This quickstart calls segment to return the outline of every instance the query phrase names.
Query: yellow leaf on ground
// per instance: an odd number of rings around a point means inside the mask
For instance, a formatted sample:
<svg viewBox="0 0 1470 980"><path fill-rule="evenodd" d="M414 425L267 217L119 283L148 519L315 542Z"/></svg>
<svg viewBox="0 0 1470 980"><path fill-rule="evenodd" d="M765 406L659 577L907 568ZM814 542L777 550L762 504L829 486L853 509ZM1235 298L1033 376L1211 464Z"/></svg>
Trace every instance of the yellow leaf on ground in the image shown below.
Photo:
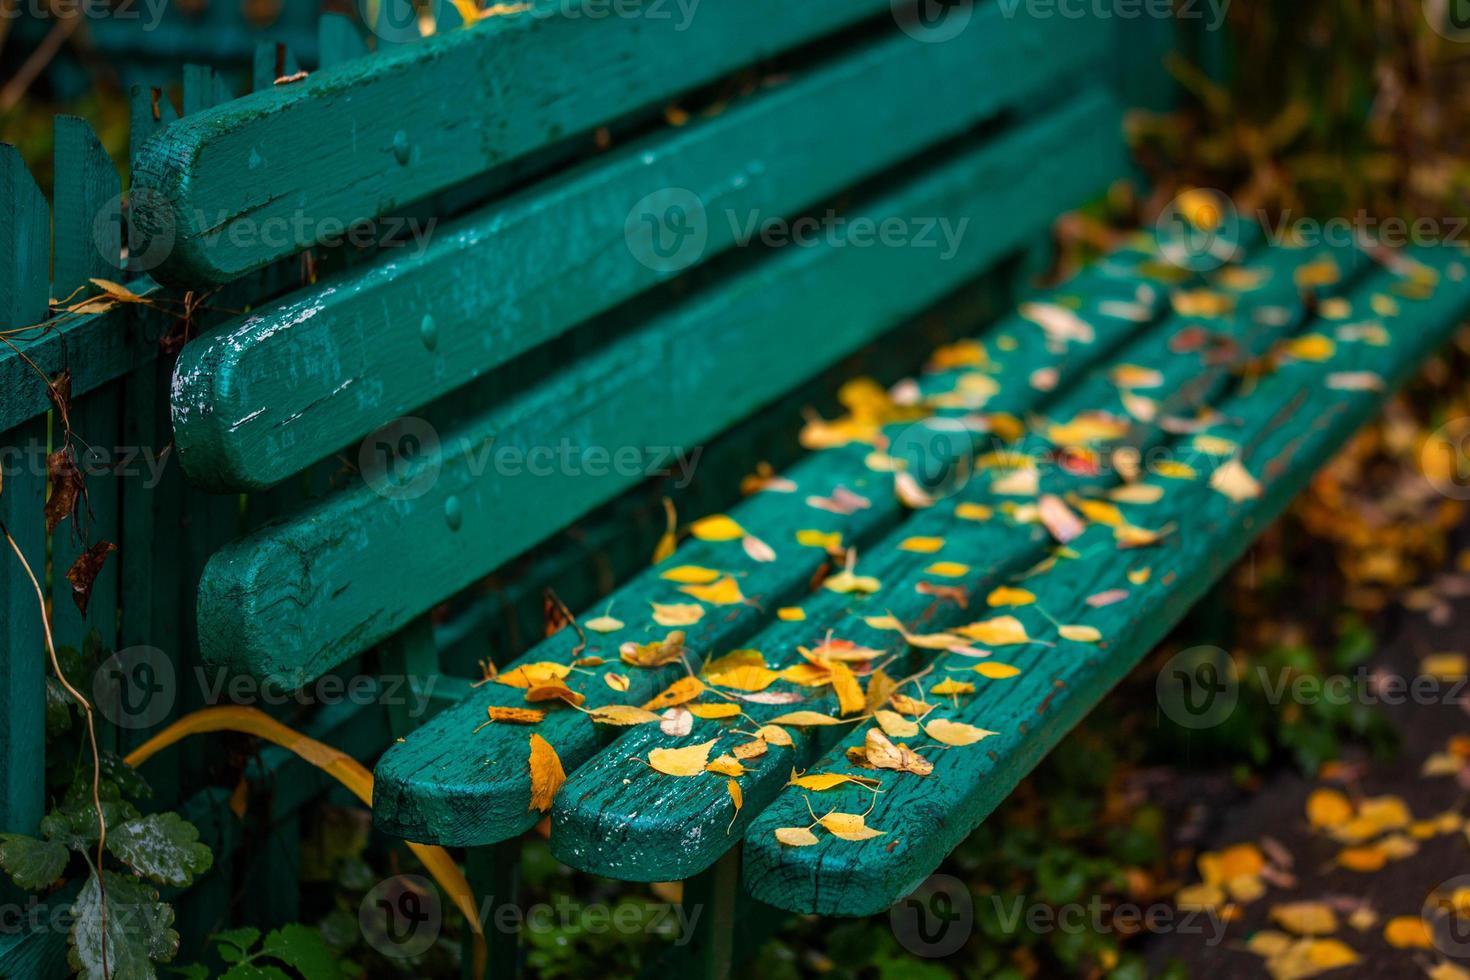
<svg viewBox="0 0 1470 980"><path fill-rule="evenodd" d="M555 795L566 780L566 775L555 749L539 734L531 734L529 741L529 763L531 783L531 794L528 809L546 813L550 808Z"/></svg>
<svg viewBox="0 0 1470 980"><path fill-rule="evenodd" d="M1441 652L1422 657L1419 667L1420 674L1446 682L1457 682L1465 678L1470 665L1465 654L1456 652Z"/></svg>
<svg viewBox="0 0 1470 980"><path fill-rule="evenodd" d="M1400 916L1387 921L1384 930L1385 942L1396 948L1408 948L1429 949L1433 948L1433 937L1428 925L1421 916Z"/></svg>
<svg viewBox="0 0 1470 980"><path fill-rule="evenodd" d="M677 749L657 748L650 750L648 761L650 766L658 772L671 776L688 777L700 775L708 764L710 751L719 739L715 738L705 742Z"/></svg>
<svg viewBox="0 0 1470 980"><path fill-rule="evenodd" d="M1314 828L1329 828L1339 826L1348 822L1354 815L1353 806L1344 794L1332 788L1316 788L1307 799L1306 812L1310 825Z"/></svg>
<svg viewBox="0 0 1470 980"><path fill-rule="evenodd" d="M1305 901L1279 904L1272 907L1269 914L1272 921L1287 931L1301 936L1326 935L1337 931L1339 923L1333 908L1323 902Z"/></svg>

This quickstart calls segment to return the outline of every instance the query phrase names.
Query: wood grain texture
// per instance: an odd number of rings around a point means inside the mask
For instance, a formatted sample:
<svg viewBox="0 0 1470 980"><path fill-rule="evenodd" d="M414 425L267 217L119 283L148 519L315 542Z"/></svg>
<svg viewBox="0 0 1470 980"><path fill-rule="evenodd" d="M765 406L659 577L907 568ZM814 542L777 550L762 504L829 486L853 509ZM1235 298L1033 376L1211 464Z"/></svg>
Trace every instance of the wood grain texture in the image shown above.
<svg viewBox="0 0 1470 980"><path fill-rule="evenodd" d="M4 550L0 570L0 726L0 828L7 832L34 833L43 814L44 800L44 743L44 640L41 609L33 586L7 542L0 541ZM0 264L0 324L35 323L45 316L49 282L50 210L16 148L0 144L0 249L8 258ZM46 552L44 517L46 421L44 414L4 433L0 440L4 481L0 491L0 517L38 577L44 575Z"/></svg>
<svg viewBox="0 0 1470 980"><path fill-rule="evenodd" d="M942 216L976 226L947 261L934 248L818 246L779 250L767 261L637 329L513 400L438 436L442 449L383 495L362 483L283 523L229 545L213 558L201 584L199 606L205 657L234 669L299 685L392 633L404 623L646 475L612 467L593 475L582 463L582 453L693 447L914 312L931 305L1046 225L1054 213L1096 191L1115 170L1097 163L1117 157L1116 115L1105 97L1086 96L1034 126L966 153L857 212L869 216ZM540 465L562 445L571 447L575 463ZM541 459L485 470L508 452ZM776 350L801 351L801 358L772 358ZM421 495L405 500L396 485Z"/></svg>
<svg viewBox="0 0 1470 980"><path fill-rule="evenodd" d="M1236 502L1208 486L1205 468L1197 479L1148 478L1165 490L1159 503L1123 506L1130 522L1155 529L1175 522L1179 530L1153 549L1119 550L1108 527L1093 526L1073 544L1083 559L1059 562L1050 573L1027 579L1026 585L1057 621L1095 625L1105 637L1097 646L1063 639L1039 616L1018 610L1032 636L1056 646L1007 647L1006 659L1024 670L1017 679L983 685L975 695L935 713L999 732L976 746L932 753L936 771L928 778L889 774L866 823L885 834L861 843L827 837L812 847L788 848L775 842L774 829L810 823L804 793L784 792L746 833L745 882L756 898L788 909L823 914L866 915L882 910L912 889L993 809L1048 751L1183 615L1354 430L1377 409L1385 393L1330 386L1332 373L1374 371L1390 391L1450 334L1470 306L1462 250L1420 251L1414 258L1443 274L1457 265L1456 279L1443 276L1430 299L1394 295L1403 312L1389 321L1385 347L1337 337L1335 355L1323 362L1289 359L1250 391L1226 403L1225 422L1207 431L1242 446L1244 463L1264 488L1261 496ZM822 811L864 809L872 794L837 790L812 803ZM1395 294L1395 276L1381 273L1354 295L1353 306L1367 316L1368 297L1375 292ZM1131 591L1125 603L1090 610L1085 597L1117 586ZM844 742L820 762L822 770L845 771ZM1142 585L1131 583L1126 573L1148 566L1152 576Z"/></svg>
<svg viewBox="0 0 1470 980"><path fill-rule="evenodd" d="M747 716L734 723L697 720L690 735L671 738L652 725L634 727L571 776L553 807L552 850L560 860L583 871L624 880L679 880L704 870L739 841L744 828L786 785L790 771L808 769L850 726L789 728L794 746L773 749L746 764L749 771L737 779L745 804L736 816L721 777L671 778L639 763L654 749L672 749L717 738L712 757L750 740L748 732L796 708L837 716L837 700L828 688L818 688L799 705L741 705ZM859 563L860 574L876 576L883 588L871 595L841 595L820 589L802 603L806 616L802 622L775 621L740 645L761 650L771 668L778 671L805 662L799 648L815 648L827 634L877 650L889 676L906 677L935 656L911 647L894 631L871 628L861 617L893 614L918 633L940 632L982 618L986 595L1044 558L1055 543L1039 524L1015 522L1002 517L1006 504L1027 501L992 489L993 478L1009 475L1009 468L978 472L955 498L911 517L868 550ZM1061 425L1099 413L1128 419L1131 394L1176 399L1169 415L1189 416L1209 405L1232 383L1234 373L1300 326L1307 313L1293 273L1328 252L1272 250L1248 270L1264 277L1262 286L1242 293L1219 290L1239 303L1234 316L1201 318L1176 316L1140 333L1114 357L1065 387L1044 417ZM1121 480L1111 466L1096 474L1042 464L1040 488L1045 494L1097 496ZM1096 446L1133 445L1147 452L1169 440L1158 424L1135 421L1125 437ZM1113 369L1142 364L1158 372L1158 384L1142 389L1121 389L1114 381ZM1053 443L1042 430L1032 432L1013 448L1033 460L1044 460L1067 445ZM960 586L970 598L968 608L920 589L924 583ZM983 523L955 517L955 504L981 504L999 515ZM963 563L969 569L960 577L940 578L927 569L940 560ZM937 553L906 550L902 542L914 537L943 540ZM1178 339L1204 328L1217 342L1191 347Z"/></svg>
<svg viewBox="0 0 1470 980"><path fill-rule="evenodd" d="M174 422L181 461L192 482L210 489L254 489L270 486L372 431L668 278L736 246L750 224L798 212L992 116L1029 93L1043 92L1099 69L1106 37L1085 20L1004 18L999 7L988 7L962 36L946 44L920 45L905 36L884 39L710 118L630 145L446 227L432 230L424 248L407 236L377 263L267 306L186 347L177 369ZM655 193L686 190L702 208L703 248L674 263L644 263L628 244L628 223Z"/></svg>
<svg viewBox="0 0 1470 980"><path fill-rule="evenodd" d="M701 5L687 21L665 4L664 15L597 19L563 15L561 0L535 0L532 10L494 18L383 54L338 64L297 83L250 95L184 120L144 146L134 162L134 185L150 191L134 222L145 238L168 236L173 246L158 278L193 287L224 282L317 243L327 221L338 227L382 215L547 145L701 86L747 64L889 11L889 0L812 0L796 6L774 0ZM281 237L257 232L280 227Z"/></svg>
<svg viewBox="0 0 1470 980"><path fill-rule="evenodd" d="M778 562L756 562L735 544L687 539L666 563L643 572L609 597L612 613L633 621L644 618L650 601L669 601L680 595L661 575L669 564L689 564L723 568L739 578L743 593L757 599L761 607L742 605L686 628L690 653L699 662L713 651L734 648L767 622L775 609L798 600L827 559L821 549L793 547L793 535L798 528L841 533L844 545L863 548L903 518L903 511L886 479L876 477L865 466L866 447L832 449L805 459L786 474L804 495L826 496L839 486L867 496L872 506L843 515L822 511L794 516L786 493L757 493L730 512L741 527L778 549ZM529 776L523 763L525 730L494 725L471 737L465 735L484 722L486 706L521 704L522 691L491 683L383 755L376 769L374 820L381 829L410 839L459 844L487 843L519 835L539 817L527 811ZM1093 360L1122 343L1138 329L1137 321L1103 313L1109 300L1132 299L1148 281L1138 269L1142 256L1118 255L1063 287L1060 294L1076 296L1096 329L1096 343L1053 351L1035 325L1019 317L1008 317L984 335L1000 376L1022 379L1041 366L1055 366L1063 386L1078 377ZM537 729L558 751L569 773L587 761L614 735L573 712L553 712ZM630 687L624 693L585 684L589 704L642 703L681 675L681 666L627 672ZM566 662L575 639L564 632L534 647L505 668L543 661ZM1002 388L989 408L1018 414L1044 402L1043 396L1022 383ZM645 625L594 639L593 653L612 658L622 641L648 642L668 632ZM924 379L925 386L954 385L957 376L952 372ZM1163 290L1153 289L1156 312L1162 312ZM1000 337L1014 338L1014 346L1000 347Z"/></svg>

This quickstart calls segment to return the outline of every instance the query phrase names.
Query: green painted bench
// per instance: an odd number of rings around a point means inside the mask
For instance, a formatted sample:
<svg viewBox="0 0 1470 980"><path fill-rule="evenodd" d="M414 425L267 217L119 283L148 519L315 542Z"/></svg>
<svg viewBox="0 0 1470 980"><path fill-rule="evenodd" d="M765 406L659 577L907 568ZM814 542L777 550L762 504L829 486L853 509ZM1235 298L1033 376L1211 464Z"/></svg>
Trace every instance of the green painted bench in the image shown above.
<svg viewBox="0 0 1470 980"><path fill-rule="evenodd" d="M980 3L954 37L928 36L891 0L754 0L701 6L692 20L562 18L554 0L414 42L382 38L373 56L336 20L323 25L323 71L230 100L196 77L180 119L142 100L133 159L132 255L150 258L151 288L244 293L239 308L182 347L166 397L191 516L213 531L191 543L191 637L206 663L296 689L332 673L405 678L430 710L322 710L311 734L376 762L373 821L393 837L463 848L479 895L514 895L517 839L545 821L553 854L585 872L638 882L685 880L684 901L710 905L686 954L717 975L755 938L742 902L792 911L854 916L884 909L914 888L1198 598L1312 473L1470 309L1463 252L1271 247L1247 227L1229 264L1196 272L1171 265L1145 235L999 319L978 310L1014 288L1057 215L1097 197L1129 169L1120 126L1142 24L1028 16ZM967 328L892 390L857 382L842 388L843 419L808 418L794 463L730 491L798 427L796 412L861 351L918 368L932 317ZM646 458L713 444L679 513L677 547L654 563L619 546L646 517ZM543 584L564 595L577 619L482 678L442 671L483 650L507 600L539 603ZM828 216L925 235L934 243L828 235L803 246L744 241L752 220ZM343 227L436 221L421 250L319 248ZM610 590L570 583L593 549L622 555ZM13 360L0 360L25 396L0 423L24 423L43 394ZM319 784L283 782L272 815L286 826ZM492 936L491 970L516 973L515 937ZM539 561L505 589L492 578L533 549ZM580 548L537 547L578 521ZM531 758L539 743L553 749L566 782ZM588 465L628 448L639 468ZM559 464L534 472L525 462L567 446Z"/></svg>

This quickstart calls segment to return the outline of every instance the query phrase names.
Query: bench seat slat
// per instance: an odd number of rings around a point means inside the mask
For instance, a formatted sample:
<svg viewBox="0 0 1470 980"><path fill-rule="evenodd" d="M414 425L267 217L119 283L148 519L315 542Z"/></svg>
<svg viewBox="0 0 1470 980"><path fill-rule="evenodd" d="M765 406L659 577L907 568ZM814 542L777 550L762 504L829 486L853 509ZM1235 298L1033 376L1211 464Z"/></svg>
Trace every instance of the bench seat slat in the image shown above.
<svg viewBox="0 0 1470 980"><path fill-rule="evenodd" d="M623 880L680 880L704 870L738 842L745 826L784 786L792 769L804 770L852 726L788 728L794 746L773 749L746 764L749 771L738 777L744 807L735 815L722 777L670 778L637 762L655 749L673 749L718 738L712 758L750 740L749 732L794 709L810 710L836 717L838 704L829 686L803 692L802 704L741 704L747 717L731 722L697 721L689 736L669 737L652 724L632 728L571 777L555 801L551 841L554 855L578 869ZM986 595L1046 557L1055 544L1038 523L1016 523L1003 516L1006 503L1028 503L1030 499L992 490L992 480L1013 472L1003 468L977 474L954 500L923 511L889 534L857 569L882 583L873 595L840 595L820 589L804 602L805 621L773 623L741 645L760 650L773 671L804 663L798 648L816 648L827 635L884 652L877 659L892 678L906 677L934 658L911 647L894 631L874 628L861 617L893 615L919 633L937 633L984 617ZM1264 277L1261 287L1239 294L1220 289L1240 304L1231 316L1202 318L1176 316L1141 334L1112 360L1069 387L1044 414L1049 423L1063 425L1097 412L1128 419L1130 392L1172 403L1166 414L1185 418L1210 405L1233 382L1233 375L1300 326L1309 314L1294 277L1298 269L1338 255L1327 250L1272 250L1246 270ZM1121 480L1110 465L1097 474L1041 464L1040 492L1095 497ZM1133 445L1144 451L1170 442L1158 424L1135 421L1128 435L1105 445ZM1050 442L1045 425L1037 425L1013 450L1034 461L1066 446ZM1113 369L1142 364L1158 372L1157 383L1142 389L1123 389L1114 383ZM1228 361L1220 360L1220 346L1178 344L1179 337L1203 329L1238 346ZM924 583L960 587L970 598L966 607L919 590ZM956 518L955 503L985 505L996 515L983 523ZM906 550L902 542L912 538L939 538L944 546L933 554ZM962 562L968 570L958 577L940 577L927 570L936 561ZM1341 249L1339 266L1357 266L1352 249ZM801 690L780 682L769 690Z"/></svg>
<svg viewBox="0 0 1470 980"><path fill-rule="evenodd" d="M695 89L746 65L889 12L890 0L809 0L797 5L771 0L699 5L695 16L592 18L566 15L564 0L533 0L532 8L435 36L391 52L343 63L298 82L250 95L183 120L143 146L133 165L144 252L159 238L172 244L157 278L191 286L223 283L315 244L329 221L338 227L383 215L546 146Z"/></svg>
<svg viewBox="0 0 1470 980"><path fill-rule="evenodd" d="M807 794L791 786L752 825L745 838L745 884L757 899L792 911L863 916L885 909L921 880L992 811L1058 740L1171 628L1349 435L1379 407L1384 392L1328 383L1335 372L1377 372L1390 391L1444 340L1470 307L1463 251L1448 249L1417 252L1414 258L1442 274L1430 298L1411 298L1394 290L1406 280L1385 273L1374 278L1353 300L1359 317L1368 317L1368 295L1391 294L1402 308L1401 316L1383 319L1388 330L1384 347L1336 336L1334 353L1327 361L1290 360L1228 406L1225 422L1206 431L1243 446L1245 467L1261 482L1261 496L1237 502L1207 486L1203 471L1198 480L1152 478L1165 492L1153 505L1123 505L1130 522L1153 529L1175 522L1179 530L1153 549L1119 551L1107 527L1093 526L1072 544L1083 559L1059 562L1052 572L1027 579L1026 586L1058 621L1096 625L1105 640L1095 645L1062 639L1048 623L1026 609L1014 610L1032 636L1057 645L1007 648L1006 658L1024 671L1011 681L980 686L976 694L933 714L999 732L977 745L928 753L936 768L929 777L887 773L866 824L885 833L866 841L845 841L826 835L813 847L785 847L774 838L776 828L808 825ZM817 812L865 810L873 795L838 789L811 800ZM843 752L859 737L854 732L821 760L822 771L849 771ZM1102 609L1089 609L1085 597L1119 587L1129 590L1129 599ZM1152 575L1142 586L1128 580L1128 571L1150 566Z"/></svg>
<svg viewBox="0 0 1470 980"><path fill-rule="evenodd" d="M885 39L704 121L631 145L429 235L422 252L393 248L376 264L261 309L186 347L177 369L175 431L181 462L192 482L208 489L260 489L274 484L358 438L694 264L733 247L748 217L771 219L808 207L990 117L1029 93L1053 89L1101 64L1109 37L1082 20L1006 18L992 5L963 36L943 45L921 45L902 35ZM627 224L643 199L671 188L689 189L704 207L706 238L700 253L666 263L637 261L627 242Z"/></svg>
<svg viewBox="0 0 1470 980"><path fill-rule="evenodd" d="M951 258L927 248L815 246L785 250L593 353L536 388L441 435L442 452L425 465L443 464L421 496L403 500L360 483L309 508L288 522L263 528L217 552L201 581L199 607L204 656L209 661L296 687L372 645L589 509L636 483L643 473L536 472L487 471L487 453L557 447L563 438L574 448L693 447L838 358L942 298L1045 227L1052 214L1100 189L1116 158L1116 109L1106 96L1085 95L1037 124L965 153L857 212L869 216L940 216L974 225ZM779 349L801 350L800 359L769 356Z"/></svg>
<svg viewBox="0 0 1470 980"><path fill-rule="evenodd" d="M746 595L758 598L761 606L724 607L686 628L689 649L695 657L736 645L757 630L774 609L799 597L827 558L820 549L794 547L793 534L798 528L840 533L844 545L861 547L901 519L902 509L891 490L891 478L876 477L864 464L869 447L858 445L830 449L804 460L786 474L801 495L828 497L839 486L867 496L872 505L845 515L812 509L794 528L786 493L754 493L731 512L733 520L778 551L779 561L761 564L730 543L687 539L664 564L648 569L609 597L611 611L633 625L604 638L593 634L588 652L613 659L622 641L648 642L669 632L648 623L648 603L677 595L660 576L669 566L687 564L718 567L737 576ZM376 768L375 821L385 831L412 839L458 845L492 843L524 833L539 816L528 812L529 780L525 766L493 764L492 760L523 756L526 732L510 726L490 726L469 740L463 734L484 722L486 706L522 704L522 691L490 683L386 753ZM1060 352L1051 351L1040 328L1019 317L1007 318L984 336L993 368L1000 377L1024 379L1039 367L1054 366L1064 387L1090 363L1125 340L1140 327L1133 319L1106 312L1109 303L1134 302L1141 287L1148 291L1154 316L1163 310L1163 284L1142 278L1143 253L1121 254L1082 273L1060 295L1075 296L1096 333L1094 342L1070 344ZM576 712L554 712L538 727L570 771L593 755L608 735ZM619 693L589 685L588 704L643 703L680 675L682 667L629 671L629 690ZM1026 384L1008 384L986 405L989 411L1021 414L1042 401L1042 394ZM576 638L565 630L537 645L504 669L542 661L568 662ZM955 370L925 377L924 387L943 391L959 382ZM994 343L1000 336L1013 339L1008 346Z"/></svg>

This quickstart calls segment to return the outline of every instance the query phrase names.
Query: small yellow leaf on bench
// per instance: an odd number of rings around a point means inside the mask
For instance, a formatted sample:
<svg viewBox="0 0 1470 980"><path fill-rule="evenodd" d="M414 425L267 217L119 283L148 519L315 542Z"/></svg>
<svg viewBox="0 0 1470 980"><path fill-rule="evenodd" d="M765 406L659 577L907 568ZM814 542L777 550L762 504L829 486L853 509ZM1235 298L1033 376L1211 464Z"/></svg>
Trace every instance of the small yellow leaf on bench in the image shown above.
<svg viewBox="0 0 1470 980"><path fill-rule="evenodd" d="M970 571L970 566L963 563L944 561L931 564L925 571L929 574L944 577L962 577Z"/></svg>
<svg viewBox="0 0 1470 980"><path fill-rule="evenodd" d="M560 682L544 683L527 689L525 696L525 701L534 703L555 700L561 700L573 705L580 706L585 700L584 696L572 690Z"/></svg>
<svg viewBox="0 0 1470 980"><path fill-rule="evenodd" d="M1027 643L1030 639L1022 623L1013 616L1001 616L959 627L954 631L978 642L991 645L1001 645Z"/></svg>
<svg viewBox="0 0 1470 980"><path fill-rule="evenodd" d="M827 726L843 724L842 720L814 711L806 710L784 714L772 720L771 725L789 725L799 727ZM781 744L776 741L772 744Z"/></svg>
<svg viewBox="0 0 1470 980"><path fill-rule="evenodd" d="M718 570L700 566L690 565L681 565L661 573L660 577L666 580L681 584L706 584L715 581L720 578L722 573Z"/></svg>
<svg viewBox="0 0 1470 980"><path fill-rule="evenodd" d="M496 721L520 724L537 724L546 717L546 710L495 706L487 706L487 715L490 721Z"/></svg>
<svg viewBox="0 0 1470 980"><path fill-rule="evenodd" d="M842 536L840 531L826 532L810 529L803 529L796 532L795 537L798 544L805 547L819 548L831 552L841 551Z"/></svg>
<svg viewBox="0 0 1470 980"><path fill-rule="evenodd" d="M744 602L744 597L734 577L726 577L715 583L708 585L694 585L682 586L679 590L702 601L717 605L726 605Z"/></svg>
<svg viewBox="0 0 1470 980"><path fill-rule="evenodd" d="M571 669L569 665L553 662L537 662L528 664L503 672L496 677L496 682L508 686L520 688L530 688L537 685L558 681L566 677Z"/></svg>
<svg viewBox="0 0 1470 980"><path fill-rule="evenodd" d="M864 815L833 812L819 818L819 823L833 835L848 841L860 841L883 835L887 832L877 830L866 826Z"/></svg>
<svg viewBox="0 0 1470 980"><path fill-rule="evenodd" d="M630 686L630 679L625 675L613 672L609 672L603 676L603 680L610 689L620 692L626 692Z"/></svg>
<svg viewBox="0 0 1470 980"><path fill-rule="evenodd" d="M937 741L952 746L966 746L982 740L998 733L967 724L940 718L926 723L924 727L926 733Z"/></svg>
<svg viewBox="0 0 1470 980"><path fill-rule="evenodd" d="M659 694L642 706L647 710L658 710L686 703L703 693L705 686L698 678L687 676L675 682Z"/></svg>
<svg viewBox="0 0 1470 980"><path fill-rule="evenodd" d="M886 734L895 738L910 738L918 735L919 729L917 724L892 710L877 710L875 714L875 719Z"/></svg>
<svg viewBox="0 0 1470 980"><path fill-rule="evenodd" d="M948 696L974 693L975 687L972 683L959 681L951 678L938 683L929 690L932 695Z"/></svg>
<svg viewBox="0 0 1470 980"><path fill-rule="evenodd" d="M628 726L661 721L661 716L655 712L629 705L609 705L592 710L588 715L595 723L622 726Z"/></svg>
<svg viewBox="0 0 1470 980"><path fill-rule="evenodd" d="M1321 334L1312 333L1292 340L1284 345L1285 351L1289 356L1302 361L1321 362L1330 359L1335 352L1336 346L1333 340Z"/></svg>
<svg viewBox="0 0 1470 980"><path fill-rule="evenodd" d="M733 779L727 780L727 791L733 803L735 814L732 818L730 825L727 829L727 837L733 825L734 820L738 815L743 805L743 795L740 785Z"/></svg>
<svg viewBox="0 0 1470 980"><path fill-rule="evenodd" d="M604 615L590 619L583 624L586 628L595 632L604 634L613 632L625 628L625 623L609 615Z"/></svg>
<svg viewBox="0 0 1470 980"><path fill-rule="evenodd" d="M956 507L955 516L961 519L979 522L989 521L993 516L993 509L984 505L973 503L961 503Z"/></svg>
<svg viewBox="0 0 1470 980"><path fill-rule="evenodd" d="M706 765L706 771L731 777L737 777L745 774L747 770L733 755L723 754Z"/></svg>
<svg viewBox="0 0 1470 980"><path fill-rule="evenodd" d="M907 538L900 543L899 548L905 551L927 554L939 551L944 546L944 539L939 537L916 536Z"/></svg>
<svg viewBox="0 0 1470 980"><path fill-rule="evenodd" d="M1095 627L1084 625L1063 625L1058 627L1059 636L1076 642L1093 643L1099 642L1103 636Z"/></svg>
<svg viewBox="0 0 1470 980"><path fill-rule="evenodd" d="M842 661L832 661L829 667L832 687L839 700L839 710L842 715L848 715L861 710L865 707L865 698L863 690L850 669Z"/></svg>
<svg viewBox="0 0 1470 980"><path fill-rule="evenodd" d="M557 792L566 780L566 774L554 748L538 734L532 734L529 739L529 762L531 782L531 795L528 809L544 813L548 811Z"/></svg>
<svg viewBox="0 0 1470 980"><path fill-rule="evenodd" d="M989 679L1007 679L1021 674L1020 669L1012 665L994 661L985 661L972 668L978 674Z"/></svg>
<svg viewBox="0 0 1470 980"><path fill-rule="evenodd" d="M764 690L780 677L779 673L763 666L751 664L742 666L736 666L718 673L706 673L705 677L710 684L747 692L758 692Z"/></svg>
<svg viewBox="0 0 1470 980"><path fill-rule="evenodd" d="M739 704L721 702L723 703L695 704L687 705L687 710L696 717L707 720L715 720L738 716L741 711Z"/></svg>
<svg viewBox="0 0 1470 980"><path fill-rule="evenodd" d="M1020 606L1032 604L1036 601L1036 596L1028 590L1008 587L1000 587L993 590L987 597L987 604L992 607L1013 606Z"/></svg>
<svg viewBox="0 0 1470 980"><path fill-rule="evenodd" d="M790 747L794 744L790 734L776 724L767 724L760 727L755 733L756 737L770 744L785 747Z"/></svg>
<svg viewBox="0 0 1470 980"><path fill-rule="evenodd" d="M697 603L681 603L669 604L651 603L654 622L662 626L680 626L691 625L698 622L705 614L705 608Z"/></svg>
<svg viewBox="0 0 1470 980"><path fill-rule="evenodd" d="M714 542L736 540L744 537L746 532L736 521L723 514L716 514L699 519L690 526L690 534L699 540Z"/></svg>
<svg viewBox="0 0 1470 980"><path fill-rule="evenodd" d="M774 831L774 835L781 844L795 847L816 845L819 841L809 828L803 827L801 828L779 828Z"/></svg>
<svg viewBox="0 0 1470 980"><path fill-rule="evenodd" d="M1260 484L1248 471L1238 458L1226 461L1216 468L1209 481L1210 487L1238 503L1248 500L1260 498L1261 494Z"/></svg>
<svg viewBox="0 0 1470 980"><path fill-rule="evenodd" d="M806 618L805 610L800 607L782 607L777 610L777 617L783 621L804 621Z"/></svg>
<svg viewBox="0 0 1470 980"><path fill-rule="evenodd" d="M709 753L719 739L711 739L709 741L686 747L675 749L657 748L650 750L648 762L653 769L667 775L683 777L697 776L704 772L709 760Z"/></svg>

